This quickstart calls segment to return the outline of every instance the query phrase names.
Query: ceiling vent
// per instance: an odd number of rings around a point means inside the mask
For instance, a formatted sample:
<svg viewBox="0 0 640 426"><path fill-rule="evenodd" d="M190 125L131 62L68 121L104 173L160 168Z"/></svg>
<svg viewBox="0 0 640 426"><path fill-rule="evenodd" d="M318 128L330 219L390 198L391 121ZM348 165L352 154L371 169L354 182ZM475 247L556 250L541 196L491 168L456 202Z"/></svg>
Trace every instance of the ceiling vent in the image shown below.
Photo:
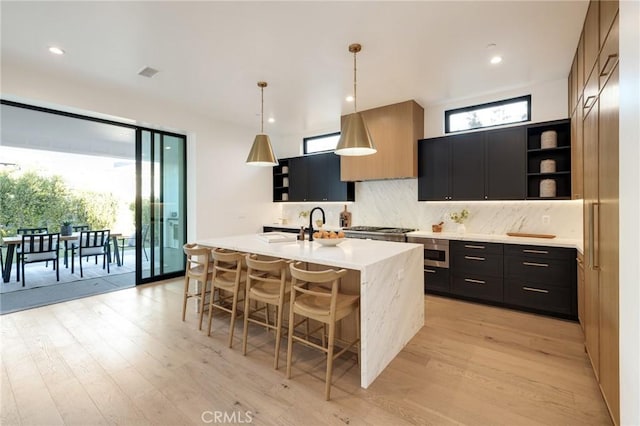
<svg viewBox="0 0 640 426"><path fill-rule="evenodd" d="M156 69L146 66L138 72L138 75L150 78L154 76L159 72Z"/></svg>

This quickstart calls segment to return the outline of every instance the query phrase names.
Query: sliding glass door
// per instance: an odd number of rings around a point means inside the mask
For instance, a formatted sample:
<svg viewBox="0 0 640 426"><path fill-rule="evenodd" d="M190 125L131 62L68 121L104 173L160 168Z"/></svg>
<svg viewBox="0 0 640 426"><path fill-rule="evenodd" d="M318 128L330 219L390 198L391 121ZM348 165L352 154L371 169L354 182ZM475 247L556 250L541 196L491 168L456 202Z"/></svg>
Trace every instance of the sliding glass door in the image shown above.
<svg viewBox="0 0 640 426"><path fill-rule="evenodd" d="M182 275L185 267L185 259L182 248L186 237L186 137L181 135L146 129L138 129L136 134L138 175L137 182L136 215L136 245L143 250L137 250L136 263L136 283L144 283Z"/></svg>

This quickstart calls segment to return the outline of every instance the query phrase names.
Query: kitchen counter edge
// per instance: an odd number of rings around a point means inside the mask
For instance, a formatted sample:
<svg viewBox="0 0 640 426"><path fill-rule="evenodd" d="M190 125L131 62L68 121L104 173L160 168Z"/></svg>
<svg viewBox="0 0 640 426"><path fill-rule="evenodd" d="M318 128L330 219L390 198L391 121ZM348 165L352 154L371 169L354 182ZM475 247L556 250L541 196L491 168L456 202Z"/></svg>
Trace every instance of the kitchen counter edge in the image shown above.
<svg viewBox="0 0 640 426"><path fill-rule="evenodd" d="M502 234L449 233L445 232L437 233L425 231L415 231L405 234L409 237L429 238L450 240L467 241L489 242L511 244L529 245L555 247L574 248L578 250L578 252L583 253L583 243L581 239L558 238L542 238L520 237L514 237Z"/></svg>

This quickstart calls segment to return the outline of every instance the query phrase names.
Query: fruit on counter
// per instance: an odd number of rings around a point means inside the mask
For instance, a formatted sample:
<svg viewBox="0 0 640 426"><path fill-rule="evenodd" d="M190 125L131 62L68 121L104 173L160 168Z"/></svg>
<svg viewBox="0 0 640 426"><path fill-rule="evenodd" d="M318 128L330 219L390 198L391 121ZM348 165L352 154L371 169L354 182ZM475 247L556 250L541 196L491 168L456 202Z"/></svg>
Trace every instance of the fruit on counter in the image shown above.
<svg viewBox="0 0 640 426"><path fill-rule="evenodd" d="M344 232L340 231L339 232L331 231L321 230L313 233L314 240L315 239L330 239L343 238L345 237Z"/></svg>

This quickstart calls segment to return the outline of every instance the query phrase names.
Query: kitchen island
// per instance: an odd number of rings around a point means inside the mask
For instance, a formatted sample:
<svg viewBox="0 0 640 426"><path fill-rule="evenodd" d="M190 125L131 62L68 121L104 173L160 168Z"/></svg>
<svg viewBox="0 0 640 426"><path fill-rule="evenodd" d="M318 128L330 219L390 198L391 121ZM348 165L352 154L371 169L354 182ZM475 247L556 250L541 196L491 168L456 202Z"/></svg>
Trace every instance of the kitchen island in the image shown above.
<svg viewBox="0 0 640 426"><path fill-rule="evenodd" d="M226 249L338 268L344 268L357 277L359 284L357 290L360 296L361 352L360 370L362 387L367 388L409 341L424 326L424 289L423 266L423 246L418 244L352 239L347 239L337 246L331 247L321 246L318 242L303 241L268 243L255 234L199 240L198 244L209 247Z"/></svg>

